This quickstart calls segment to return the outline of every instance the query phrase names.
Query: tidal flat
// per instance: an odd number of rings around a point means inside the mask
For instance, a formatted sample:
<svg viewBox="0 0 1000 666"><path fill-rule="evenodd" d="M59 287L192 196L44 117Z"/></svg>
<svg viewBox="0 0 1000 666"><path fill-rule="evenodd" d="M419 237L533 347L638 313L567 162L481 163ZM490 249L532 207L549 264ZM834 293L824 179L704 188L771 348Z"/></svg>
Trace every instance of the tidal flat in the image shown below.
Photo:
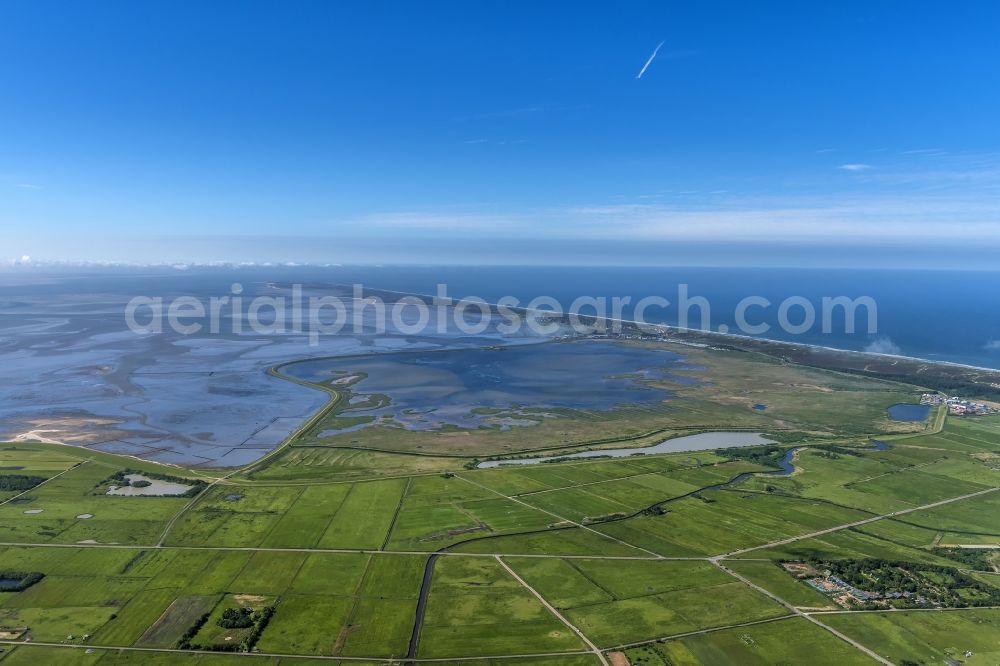
<svg viewBox="0 0 1000 666"><path fill-rule="evenodd" d="M203 300L229 292L234 275L223 273L210 275L96 276L84 279L55 276L29 276L0 286L0 440L67 443L174 465L210 467L234 467L251 463L275 448L327 401L323 393L267 375L267 369L277 364L310 357L420 349L458 348L535 341L529 337L505 339L492 328L473 337L451 328L438 335L412 336L389 329L379 334L367 313L358 332L346 328L342 333L322 337L314 346L305 334L257 334L245 322L241 333L234 333L229 321L217 335L207 331L185 336L165 328L161 333L137 334L127 328L124 311L131 297L147 293L168 298L187 294ZM289 290L243 274L245 299L260 295L287 297ZM317 284L305 291L305 296L337 294L354 307L346 288Z"/></svg>

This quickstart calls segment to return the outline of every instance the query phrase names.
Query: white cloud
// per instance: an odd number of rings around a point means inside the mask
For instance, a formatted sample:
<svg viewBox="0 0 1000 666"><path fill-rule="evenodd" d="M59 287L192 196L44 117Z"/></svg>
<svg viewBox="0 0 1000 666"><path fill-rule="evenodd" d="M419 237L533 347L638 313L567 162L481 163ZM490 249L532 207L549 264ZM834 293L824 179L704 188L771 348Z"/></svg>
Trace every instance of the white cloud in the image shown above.
<svg viewBox="0 0 1000 666"><path fill-rule="evenodd" d="M519 214L506 215L479 213L444 213L429 211L431 212L401 212L366 215L359 220L364 229L370 226L393 228L403 230L427 231L434 230L453 231L498 230L520 228L525 224Z"/></svg>
<svg viewBox="0 0 1000 666"><path fill-rule="evenodd" d="M941 237L942 229L946 227L985 243L1000 243L1000 201L976 200L948 197L901 197L879 196L860 198L803 198L799 199L737 198L696 206L628 204L588 206L567 209L558 215L575 233L642 239L824 241L857 241L922 242Z"/></svg>
<svg viewBox="0 0 1000 666"><path fill-rule="evenodd" d="M857 172L869 170L873 168L871 165L859 163L850 163L846 164L842 164L837 167L839 169L853 172Z"/></svg>
<svg viewBox="0 0 1000 666"><path fill-rule="evenodd" d="M465 208L451 207L421 211L392 211L355 218L330 220L330 225L364 229L392 229L403 233L456 232L480 238L555 238L583 240L716 241L888 243L894 245L950 242L957 245L974 238L979 245L990 246L1000 245L1000 199L994 197L968 198L944 194L933 196L798 197L741 197L713 195L690 203L688 196L668 203L638 202L584 205L520 210L498 210L493 206Z"/></svg>
<svg viewBox="0 0 1000 666"><path fill-rule="evenodd" d="M21 189L30 189L34 190L41 189L41 187L37 185L29 183L15 183L14 186Z"/></svg>
<svg viewBox="0 0 1000 666"><path fill-rule="evenodd" d="M1000 339L989 340L984 346L984 349L993 351L994 350L1000 350Z"/></svg>
<svg viewBox="0 0 1000 666"><path fill-rule="evenodd" d="M872 342L864 348L864 351L869 353L882 354L899 355L901 351L900 347L893 342L889 337L880 337Z"/></svg>
<svg viewBox="0 0 1000 666"><path fill-rule="evenodd" d="M947 151L935 148L931 148L927 149L916 149L903 151L899 154L906 155L920 155L939 156L946 155Z"/></svg>

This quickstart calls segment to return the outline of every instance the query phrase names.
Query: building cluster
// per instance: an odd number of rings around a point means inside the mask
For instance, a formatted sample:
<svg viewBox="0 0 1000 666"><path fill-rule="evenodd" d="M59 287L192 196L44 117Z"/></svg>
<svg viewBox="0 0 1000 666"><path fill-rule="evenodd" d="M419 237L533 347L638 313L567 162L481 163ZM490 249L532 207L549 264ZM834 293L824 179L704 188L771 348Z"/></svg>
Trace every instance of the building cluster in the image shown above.
<svg viewBox="0 0 1000 666"><path fill-rule="evenodd" d="M912 592L889 592L885 593L869 592L858 588L838 577L833 575L827 575L804 580L806 583L818 591L825 594L834 594L841 593L846 595L855 601L865 603L875 601L896 600L912 597ZM921 604L926 600L919 596L916 601Z"/></svg>
<svg viewBox="0 0 1000 666"><path fill-rule="evenodd" d="M913 598L917 603L922 604L928 602L924 596L916 596L911 592L870 592L857 588L841 578L832 574L829 570L821 571L804 562L786 562L781 564L784 569L819 592L825 595L831 595L837 603L843 607L848 608L857 603L865 603Z"/></svg>
<svg viewBox="0 0 1000 666"><path fill-rule="evenodd" d="M968 400L957 396L947 396L936 393L924 393L921 398L921 404L936 406L943 404L947 405L950 414L959 416L972 415L984 415L1000 413L1000 410L989 404Z"/></svg>

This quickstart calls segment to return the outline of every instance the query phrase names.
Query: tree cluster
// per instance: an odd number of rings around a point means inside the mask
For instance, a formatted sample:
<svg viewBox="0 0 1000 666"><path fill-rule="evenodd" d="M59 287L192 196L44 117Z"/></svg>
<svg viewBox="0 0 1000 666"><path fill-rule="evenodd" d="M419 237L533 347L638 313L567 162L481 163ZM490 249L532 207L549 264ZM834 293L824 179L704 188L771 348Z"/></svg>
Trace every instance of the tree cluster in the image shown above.
<svg viewBox="0 0 1000 666"><path fill-rule="evenodd" d="M766 467L778 467L781 460L784 456L787 450L777 446L761 446L757 447L737 447L722 449L717 453L731 460L742 460Z"/></svg>
<svg viewBox="0 0 1000 666"><path fill-rule="evenodd" d="M218 621L219 626L227 629L246 628L253 626L254 622L253 613L253 609L248 607L242 608L226 608L223 612L221 617Z"/></svg>
<svg viewBox="0 0 1000 666"><path fill-rule="evenodd" d="M21 492L29 490L35 487L46 480L44 477L31 476L18 474L11 474L9 475L0 475L0 491L19 491Z"/></svg>
<svg viewBox="0 0 1000 666"><path fill-rule="evenodd" d="M938 605L957 608L972 606L985 606L1000 605L1000 589L989 586L953 567L874 558L858 560L840 560L813 564L818 569L826 568L834 575L860 590L886 596L895 592L910 593L909 597L892 601L893 605L904 606Z"/></svg>

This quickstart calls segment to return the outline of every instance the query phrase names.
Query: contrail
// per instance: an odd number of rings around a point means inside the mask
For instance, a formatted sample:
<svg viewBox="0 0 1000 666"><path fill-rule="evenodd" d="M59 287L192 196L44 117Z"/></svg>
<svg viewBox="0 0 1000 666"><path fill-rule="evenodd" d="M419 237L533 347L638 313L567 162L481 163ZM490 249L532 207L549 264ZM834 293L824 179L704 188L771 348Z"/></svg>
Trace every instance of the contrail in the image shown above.
<svg viewBox="0 0 1000 666"><path fill-rule="evenodd" d="M650 65L656 57L660 49L664 44L665 42L661 41L654 50L636 77L636 79L641 79L644 74Z"/></svg>

